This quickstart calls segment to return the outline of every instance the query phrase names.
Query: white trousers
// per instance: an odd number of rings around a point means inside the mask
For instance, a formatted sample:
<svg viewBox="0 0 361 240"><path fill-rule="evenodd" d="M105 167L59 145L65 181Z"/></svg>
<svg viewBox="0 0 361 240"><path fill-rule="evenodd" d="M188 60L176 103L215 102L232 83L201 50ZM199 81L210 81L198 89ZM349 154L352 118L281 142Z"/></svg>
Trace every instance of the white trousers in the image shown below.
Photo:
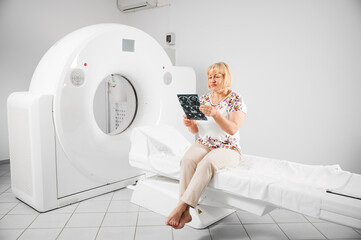
<svg viewBox="0 0 361 240"><path fill-rule="evenodd" d="M195 142L185 154L180 163L181 167L180 184L180 200L195 208L201 195L213 177L216 171L225 168L232 168L237 166L241 161L241 155L238 151L223 148L211 149L203 145L196 143Z"/></svg>

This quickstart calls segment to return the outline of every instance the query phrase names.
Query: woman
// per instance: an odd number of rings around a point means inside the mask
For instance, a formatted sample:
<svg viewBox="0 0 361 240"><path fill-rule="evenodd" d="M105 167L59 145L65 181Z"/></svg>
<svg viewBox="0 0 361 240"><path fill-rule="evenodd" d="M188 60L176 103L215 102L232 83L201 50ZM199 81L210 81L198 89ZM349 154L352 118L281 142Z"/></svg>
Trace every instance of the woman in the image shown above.
<svg viewBox="0 0 361 240"><path fill-rule="evenodd" d="M180 200L178 205L166 219L166 224L176 229L183 228L186 223L192 220L189 210L190 207L195 208L201 195L217 170L231 167L235 167L241 162L241 154L239 144L239 130L245 117L247 110L242 97L230 89L232 78L227 64L223 62L219 62L209 66L207 70L208 82L208 88L213 91L200 97L201 104L200 109L208 118L208 121L201 121L189 120L184 115L184 125L194 134L200 134L197 140L185 154L181 161L180 190Z"/></svg>

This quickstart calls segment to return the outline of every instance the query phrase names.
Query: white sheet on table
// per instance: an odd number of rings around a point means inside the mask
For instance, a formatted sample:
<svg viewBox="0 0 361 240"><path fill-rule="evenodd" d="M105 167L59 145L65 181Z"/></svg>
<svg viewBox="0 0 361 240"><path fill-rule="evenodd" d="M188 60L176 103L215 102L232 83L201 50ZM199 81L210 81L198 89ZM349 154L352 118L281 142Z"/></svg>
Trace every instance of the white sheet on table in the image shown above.
<svg viewBox="0 0 361 240"><path fill-rule="evenodd" d="M175 179L179 179L179 174L180 168L179 163L181 158L191 145L191 143L180 133L172 127L167 125L159 125L157 126L141 127L133 129L130 139L131 141L131 147L129 157L130 164L135 167L150 171Z"/></svg>
<svg viewBox="0 0 361 240"><path fill-rule="evenodd" d="M275 205L312 216L319 217L321 201L326 189L333 189L342 187L346 184L351 175L349 172L344 171L337 165L326 166L316 165L315 166L296 163L283 160L279 160L242 154L242 162L237 168L229 169L225 169L218 172L210 183L210 187L217 189L221 189L236 195L269 202ZM177 130L170 126L148 126L134 129L131 136L131 150L129 156L131 165L152 172L175 179L179 179L179 173L180 169L179 162L181 158L191 145Z"/></svg>

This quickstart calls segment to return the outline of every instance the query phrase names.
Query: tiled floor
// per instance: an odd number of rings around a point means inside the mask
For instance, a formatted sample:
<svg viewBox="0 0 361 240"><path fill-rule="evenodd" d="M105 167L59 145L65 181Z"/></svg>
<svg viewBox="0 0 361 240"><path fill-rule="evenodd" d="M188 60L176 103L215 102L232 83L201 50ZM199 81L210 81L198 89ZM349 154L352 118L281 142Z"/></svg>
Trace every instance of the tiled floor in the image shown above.
<svg viewBox="0 0 361 240"><path fill-rule="evenodd" d="M242 211L238 211L206 229L198 230L187 227L181 230L175 230L164 225L165 217L137 206L130 202L132 190L124 189L106 194L95 198L42 214L39 213L15 198L11 191L9 164L0 164L0 240L21 239L34 239L39 240L60 239L73 240L90 239L153 240L231 240L235 239L252 240L325 239L361 239L361 231L354 229L308 217L292 212L279 209L261 217Z"/></svg>

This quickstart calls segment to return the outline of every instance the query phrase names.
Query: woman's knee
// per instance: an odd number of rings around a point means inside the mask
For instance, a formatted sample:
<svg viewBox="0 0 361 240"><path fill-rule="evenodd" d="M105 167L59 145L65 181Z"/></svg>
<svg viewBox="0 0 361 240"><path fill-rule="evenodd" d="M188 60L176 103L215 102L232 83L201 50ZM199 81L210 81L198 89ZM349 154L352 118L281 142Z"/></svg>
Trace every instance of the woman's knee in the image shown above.
<svg viewBox="0 0 361 240"><path fill-rule="evenodd" d="M212 162L214 167L218 170L225 168L232 168L238 166L241 161L241 154L238 152L234 150L224 149L216 149L211 152L211 153L207 155L208 161Z"/></svg>
<svg viewBox="0 0 361 240"><path fill-rule="evenodd" d="M197 167L197 171L209 172L213 174L216 170L215 165L213 163L212 159L208 158L206 158L202 159L198 164Z"/></svg>
<svg viewBox="0 0 361 240"><path fill-rule="evenodd" d="M191 167L195 168L197 164L196 165L197 161L194 157L193 157L189 155L186 154L181 160L180 163L181 167Z"/></svg>
<svg viewBox="0 0 361 240"><path fill-rule="evenodd" d="M191 166L195 167L198 163L207 153L207 152L203 147L198 145L199 144L194 144L185 154L181 160L180 163L181 166Z"/></svg>

